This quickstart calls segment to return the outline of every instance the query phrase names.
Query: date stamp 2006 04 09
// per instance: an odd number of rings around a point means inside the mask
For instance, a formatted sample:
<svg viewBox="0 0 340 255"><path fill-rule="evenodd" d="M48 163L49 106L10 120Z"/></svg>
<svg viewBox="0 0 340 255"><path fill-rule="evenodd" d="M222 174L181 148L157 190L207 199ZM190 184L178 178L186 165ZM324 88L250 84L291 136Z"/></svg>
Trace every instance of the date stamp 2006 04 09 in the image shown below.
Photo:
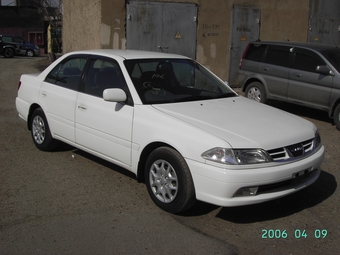
<svg viewBox="0 0 340 255"><path fill-rule="evenodd" d="M292 237L298 239L309 238L309 237L317 239L323 239L327 237L328 233L329 232L325 229L316 229L313 231L311 231L296 229L290 233L286 230L275 229L262 229L262 239L286 239L290 237Z"/></svg>

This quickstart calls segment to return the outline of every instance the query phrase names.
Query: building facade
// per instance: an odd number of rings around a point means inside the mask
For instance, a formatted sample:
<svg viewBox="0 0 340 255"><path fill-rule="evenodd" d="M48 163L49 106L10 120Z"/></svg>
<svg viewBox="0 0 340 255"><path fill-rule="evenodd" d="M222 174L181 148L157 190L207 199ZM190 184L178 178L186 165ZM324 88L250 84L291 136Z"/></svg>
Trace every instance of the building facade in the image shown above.
<svg viewBox="0 0 340 255"><path fill-rule="evenodd" d="M74 0L63 2L63 52L86 49L100 48L117 49L135 49L170 52L186 55L195 59L207 67L224 80L228 81L233 86L238 86L237 73L240 57L248 42L253 40L298 41L302 42L311 41L316 43L334 41L339 45L339 20L340 4L335 0L329 0L326 5L320 0L288 0L284 1L274 0L174 0L169 1L165 0L136 0L132 1L120 0Z"/></svg>

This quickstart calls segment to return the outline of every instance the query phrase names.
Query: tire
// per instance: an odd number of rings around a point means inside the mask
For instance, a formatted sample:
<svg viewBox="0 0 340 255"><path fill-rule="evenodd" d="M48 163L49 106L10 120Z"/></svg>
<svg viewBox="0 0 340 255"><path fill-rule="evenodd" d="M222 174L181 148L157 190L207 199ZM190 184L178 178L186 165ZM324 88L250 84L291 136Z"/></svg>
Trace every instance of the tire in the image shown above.
<svg viewBox="0 0 340 255"><path fill-rule="evenodd" d="M172 213L179 213L187 210L192 207L196 200L194 187L190 171L183 157L174 149L167 147L161 147L154 150L147 159L145 171L145 181L150 197L157 206L166 211Z"/></svg>
<svg viewBox="0 0 340 255"><path fill-rule="evenodd" d="M58 145L58 141L54 139L53 138L50 132L49 126L47 120L43 111L41 108L37 108L32 114L30 128L31 126L31 133L33 140L34 143L37 148L43 151L50 151L54 150L57 146Z"/></svg>
<svg viewBox="0 0 340 255"><path fill-rule="evenodd" d="M336 126L337 129L340 130L340 105L339 103L335 109L334 114L334 122Z"/></svg>
<svg viewBox="0 0 340 255"><path fill-rule="evenodd" d="M258 102L262 103L266 103L267 101L266 93L264 88L262 84L259 82L251 82L247 87L245 92L245 96L250 99L252 99Z"/></svg>
<svg viewBox="0 0 340 255"><path fill-rule="evenodd" d="M27 50L26 52L26 56L29 57L34 57L34 51L32 50Z"/></svg>
<svg viewBox="0 0 340 255"><path fill-rule="evenodd" d="M7 58L13 58L14 57L14 53L13 49L9 48L5 48L4 51L4 57Z"/></svg>

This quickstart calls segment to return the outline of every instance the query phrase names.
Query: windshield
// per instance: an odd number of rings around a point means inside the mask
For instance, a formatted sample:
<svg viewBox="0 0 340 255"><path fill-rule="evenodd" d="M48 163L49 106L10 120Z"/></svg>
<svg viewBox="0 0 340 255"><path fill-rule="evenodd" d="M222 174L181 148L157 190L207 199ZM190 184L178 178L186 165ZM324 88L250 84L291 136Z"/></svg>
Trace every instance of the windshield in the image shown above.
<svg viewBox="0 0 340 255"><path fill-rule="evenodd" d="M331 63L338 72L340 72L340 49L335 49L333 50L323 51L322 53Z"/></svg>
<svg viewBox="0 0 340 255"><path fill-rule="evenodd" d="M236 93L209 71L205 68L193 60L187 59L138 59L136 60L126 60L125 65L137 91L141 99L144 104L156 104L176 102L192 101L206 99L211 99L236 96Z"/></svg>

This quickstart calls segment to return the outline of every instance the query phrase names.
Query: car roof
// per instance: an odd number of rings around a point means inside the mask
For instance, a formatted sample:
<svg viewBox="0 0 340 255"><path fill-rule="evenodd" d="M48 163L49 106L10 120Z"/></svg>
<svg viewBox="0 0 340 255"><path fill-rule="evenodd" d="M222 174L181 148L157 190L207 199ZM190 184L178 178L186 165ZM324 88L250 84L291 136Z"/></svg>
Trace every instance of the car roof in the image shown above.
<svg viewBox="0 0 340 255"><path fill-rule="evenodd" d="M340 48L336 45L324 44L319 43L303 42L299 42L281 41L254 41L250 43L259 44L266 44L277 45L290 46L294 47L294 46L306 48L313 49L318 51L335 49L339 49Z"/></svg>
<svg viewBox="0 0 340 255"><path fill-rule="evenodd" d="M143 59L164 58L185 58L189 59L190 58L181 55L168 53L160 52L147 51L137 50L125 50L105 49L96 49L92 50L86 50L70 52L66 55L83 54L87 54L91 55L91 54L110 57L116 57L118 56L125 59Z"/></svg>

